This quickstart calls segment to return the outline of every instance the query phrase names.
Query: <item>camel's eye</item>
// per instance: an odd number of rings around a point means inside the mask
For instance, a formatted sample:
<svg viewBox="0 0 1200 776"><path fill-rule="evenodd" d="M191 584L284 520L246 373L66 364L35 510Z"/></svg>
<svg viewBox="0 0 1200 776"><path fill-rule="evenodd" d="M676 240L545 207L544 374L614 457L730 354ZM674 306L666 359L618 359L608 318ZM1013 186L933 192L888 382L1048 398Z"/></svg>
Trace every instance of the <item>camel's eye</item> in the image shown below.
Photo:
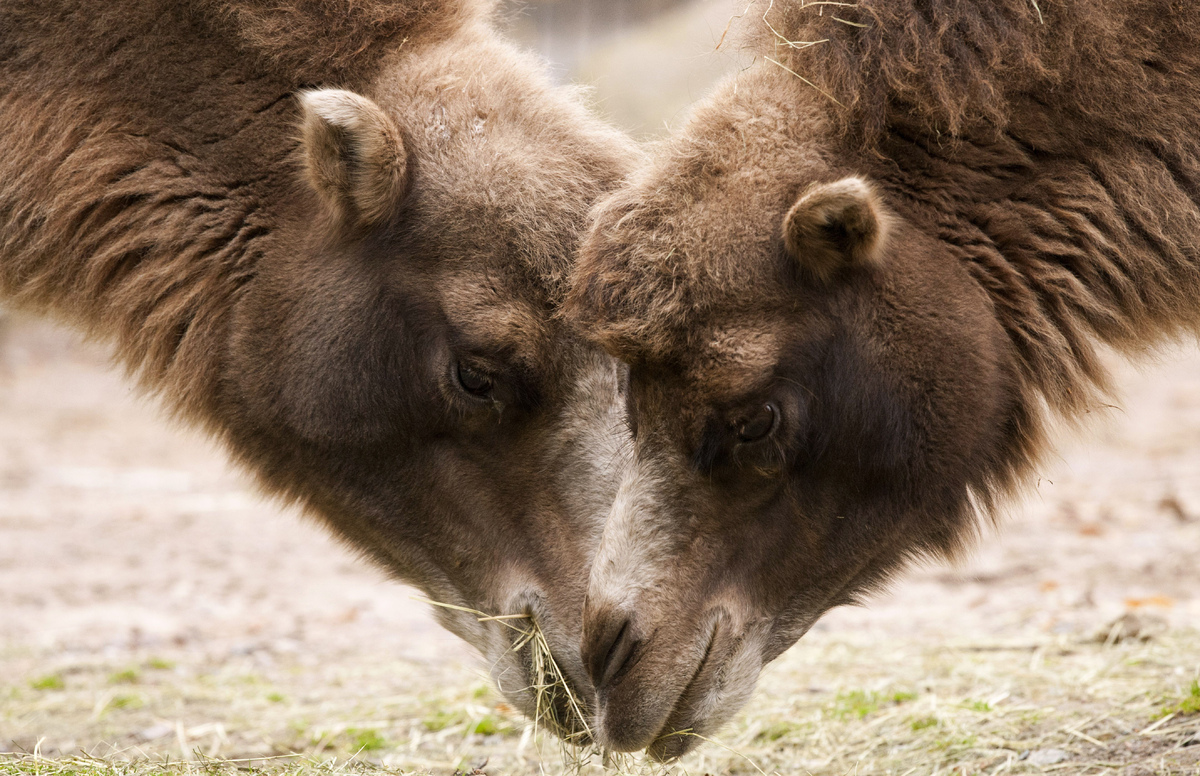
<svg viewBox="0 0 1200 776"><path fill-rule="evenodd" d="M777 420L778 412L774 404L766 403L748 417L740 422L737 429L737 436L740 443L746 444L755 442L765 438L774 430Z"/></svg>
<svg viewBox="0 0 1200 776"><path fill-rule="evenodd" d="M477 398L488 398L492 392L494 387L493 379L485 373L471 368L460 362L456 370L457 379L460 387L467 393Z"/></svg>

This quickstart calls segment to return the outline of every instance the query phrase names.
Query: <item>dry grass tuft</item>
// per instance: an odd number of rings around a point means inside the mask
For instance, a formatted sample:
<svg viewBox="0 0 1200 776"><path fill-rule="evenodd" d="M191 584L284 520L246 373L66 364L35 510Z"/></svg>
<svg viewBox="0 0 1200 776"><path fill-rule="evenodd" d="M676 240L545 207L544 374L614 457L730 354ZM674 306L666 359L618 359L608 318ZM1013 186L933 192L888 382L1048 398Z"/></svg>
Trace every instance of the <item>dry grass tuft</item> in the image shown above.
<svg viewBox="0 0 1200 776"><path fill-rule="evenodd" d="M533 683L531 687L535 697L534 735L540 727L554 733L560 742L560 754L568 773L580 773L597 762L608 763L608 754L594 745L592 732L582 705L557 663L542 630L534 617L528 616L520 639L514 646L514 650L528 649Z"/></svg>
<svg viewBox="0 0 1200 776"><path fill-rule="evenodd" d="M587 745L593 737L583 706L558 665L542 630L534 617L527 616L520 640L512 647L516 652L528 648L533 683L531 688L535 696L535 724L543 725L568 743L578 746Z"/></svg>

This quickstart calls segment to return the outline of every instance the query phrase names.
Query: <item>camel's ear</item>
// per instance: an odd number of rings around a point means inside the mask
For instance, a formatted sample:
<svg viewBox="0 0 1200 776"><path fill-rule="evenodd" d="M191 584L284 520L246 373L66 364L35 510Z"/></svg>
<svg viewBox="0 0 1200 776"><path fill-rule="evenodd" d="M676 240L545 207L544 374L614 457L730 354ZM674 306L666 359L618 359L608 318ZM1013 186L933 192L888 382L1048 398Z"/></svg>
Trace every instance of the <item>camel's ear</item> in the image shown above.
<svg viewBox="0 0 1200 776"><path fill-rule="evenodd" d="M860 178L850 177L831 183L814 185L804 193L785 216L783 228L784 243L789 254L804 270L824 282L832 280L843 268L858 266L869 267L881 263L890 223L890 215L871 185Z"/></svg>
<svg viewBox="0 0 1200 776"><path fill-rule="evenodd" d="M303 92L300 96L303 109L302 142L308 181L340 218L350 223L367 226L379 223L392 213L403 195L406 183L406 157L402 139L393 121L370 99L348 91L332 89Z"/></svg>

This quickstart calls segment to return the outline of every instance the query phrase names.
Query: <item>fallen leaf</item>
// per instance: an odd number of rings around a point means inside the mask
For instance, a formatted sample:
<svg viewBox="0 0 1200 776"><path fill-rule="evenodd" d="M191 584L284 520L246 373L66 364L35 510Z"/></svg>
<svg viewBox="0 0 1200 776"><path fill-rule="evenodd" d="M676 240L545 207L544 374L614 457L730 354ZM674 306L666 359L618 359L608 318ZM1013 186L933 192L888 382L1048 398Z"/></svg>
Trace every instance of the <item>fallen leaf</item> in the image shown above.
<svg viewBox="0 0 1200 776"><path fill-rule="evenodd" d="M1124 602L1127 608L1134 609L1151 606L1165 608L1169 608L1173 607L1175 602L1172 598L1161 595L1155 595L1150 597L1140 598L1127 598Z"/></svg>

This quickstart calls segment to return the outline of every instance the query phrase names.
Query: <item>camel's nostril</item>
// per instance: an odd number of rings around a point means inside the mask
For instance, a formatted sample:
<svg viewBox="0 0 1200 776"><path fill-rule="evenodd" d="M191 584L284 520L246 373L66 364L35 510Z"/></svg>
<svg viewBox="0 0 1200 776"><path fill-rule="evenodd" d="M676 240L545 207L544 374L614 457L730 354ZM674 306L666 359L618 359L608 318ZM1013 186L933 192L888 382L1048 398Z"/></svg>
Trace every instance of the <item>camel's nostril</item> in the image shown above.
<svg viewBox="0 0 1200 776"><path fill-rule="evenodd" d="M639 641L634 635L631 619L624 616L618 615L607 618L585 638L583 657L595 688L599 689L613 680L628 662Z"/></svg>

